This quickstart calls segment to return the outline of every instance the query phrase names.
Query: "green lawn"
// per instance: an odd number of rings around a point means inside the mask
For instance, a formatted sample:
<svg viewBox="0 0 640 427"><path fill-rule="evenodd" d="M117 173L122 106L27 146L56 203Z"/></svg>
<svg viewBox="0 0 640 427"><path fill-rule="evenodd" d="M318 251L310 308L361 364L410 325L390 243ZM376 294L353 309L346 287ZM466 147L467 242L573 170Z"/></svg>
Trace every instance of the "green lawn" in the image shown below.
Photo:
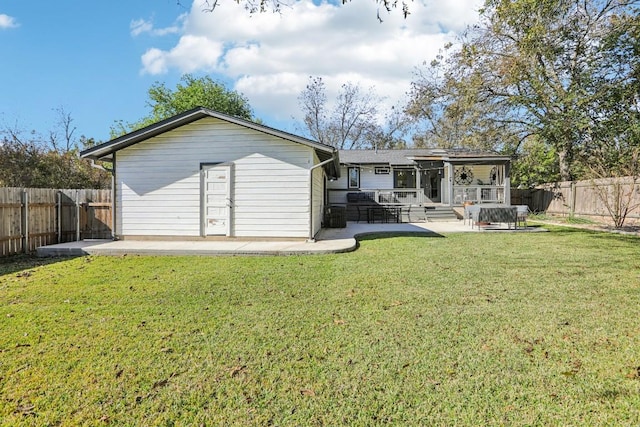
<svg viewBox="0 0 640 427"><path fill-rule="evenodd" d="M16 258L0 263L0 425L296 425L303 426L368 425L463 426L494 425L636 425L640 424L640 238L559 228L549 233L470 233L431 237L397 237L364 240L357 252L326 256L254 257L93 257L51 260Z"/></svg>

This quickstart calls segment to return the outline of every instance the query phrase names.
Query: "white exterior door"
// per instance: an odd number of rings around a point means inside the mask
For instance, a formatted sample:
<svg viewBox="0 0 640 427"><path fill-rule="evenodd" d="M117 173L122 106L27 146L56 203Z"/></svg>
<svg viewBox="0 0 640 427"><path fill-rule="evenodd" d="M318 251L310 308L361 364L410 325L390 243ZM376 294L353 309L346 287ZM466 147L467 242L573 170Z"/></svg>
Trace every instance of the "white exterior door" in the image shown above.
<svg viewBox="0 0 640 427"><path fill-rule="evenodd" d="M225 165L203 166L203 197L204 231L205 235L230 235L230 227L231 207L232 203L231 196L231 165Z"/></svg>

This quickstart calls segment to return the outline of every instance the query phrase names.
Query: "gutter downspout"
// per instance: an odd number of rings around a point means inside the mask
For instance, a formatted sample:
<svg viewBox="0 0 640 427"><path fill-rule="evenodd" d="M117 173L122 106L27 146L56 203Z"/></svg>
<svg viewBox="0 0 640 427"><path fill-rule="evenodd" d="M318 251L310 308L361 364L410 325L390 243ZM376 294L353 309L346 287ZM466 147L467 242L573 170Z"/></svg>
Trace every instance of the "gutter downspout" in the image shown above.
<svg viewBox="0 0 640 427"><path fill-rule="evenodd" d="M309 193L310 197L309 199L310 203L309 224L309 233L308 237L307 242L313 243L315 242L314 233L314 226L313 197L313 171L317 168L334 161L333 155L331 158L324 161L313 166L309 170Z"/></svg>

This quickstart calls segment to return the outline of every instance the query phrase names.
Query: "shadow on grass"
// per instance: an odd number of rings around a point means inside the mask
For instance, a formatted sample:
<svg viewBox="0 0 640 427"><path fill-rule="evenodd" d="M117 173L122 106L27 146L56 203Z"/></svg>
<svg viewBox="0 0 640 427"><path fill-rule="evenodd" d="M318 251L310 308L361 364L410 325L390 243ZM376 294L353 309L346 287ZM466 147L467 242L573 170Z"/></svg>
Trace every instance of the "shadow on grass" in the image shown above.
<svg viewBox="0 0 640 427"><path fill-rule="evenodd" d="M549 231L547 227L541 224L528 224L523 231L526 232L537 232L542 231L547 232Z"/></svg>
<svg viewBox="0 0 640 427"><path fill-rule="evenodd" d="M603 231L594 231L590 237L600 240L606 240L610 242L618 242L631 243L636 244L640 242L640 237L636 235L623 234L615 232Z"/></svg>
<svg viewBox="0 0 640 427"><path fill-rule="evenodd" d="M31 255L20 254L0 258L0 275L11 275L9 274L24 272L37 267L56 263L72 259L74 257L60 257L38 258L35 254Z"/></svg>
<svg viewBox="0 0 640 427"><path fill-rule="evenodd" d="M368 232L355 235L354 237L358 242L362 241L366 241L382 239L388 238L403 237L413 237L436 238L444 238L446 237L436 232L432 232L396 231L385 232L383 231L375 231L373 232Z"/></svg>
<svg viewBox="0 0 640 427"><path fill-rule="evenodd" d="M528 225L525 227L520 226L520 227L516 229L512 228L505 228L505 226L501 224L497 225L491 225L485 226L480 227L483 232L493 232L510 234L513 233L527 233L548 232L549 230L545 227L541 225Z"/></svg>
<svg viewBox="0 0 640 427"><path fill-rule="evenodd" d="M549 224L544 226L551 232L556 235L575 235L579 234L588 236L591 238L603 241L631 243L637 244L640 240L640 236L634 233L625 233L618 230L585 228L586 227L573 227L570 225L565 225Z"/></svg>
<svg viewBox="0 0 640 427"><path fill-rule="evenodd" d="M577 227L569 225L560 224L552 223L543 223L541 224L529 224L528 227L543 227L549 231L557 234L560 233L565 233L569 234L574 233L600 233L603 231L581 227Z"/></svg>

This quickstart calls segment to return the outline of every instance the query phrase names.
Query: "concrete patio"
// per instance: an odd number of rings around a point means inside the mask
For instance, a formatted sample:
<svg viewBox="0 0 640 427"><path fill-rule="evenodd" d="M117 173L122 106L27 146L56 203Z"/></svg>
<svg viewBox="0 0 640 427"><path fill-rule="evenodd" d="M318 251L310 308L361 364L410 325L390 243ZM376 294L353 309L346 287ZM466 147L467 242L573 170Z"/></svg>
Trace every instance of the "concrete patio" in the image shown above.
<svg viewBox="0 0 640 427"><path fill-rule="evenodd" d="M337 228L323 229L315 242L301 241L284 241L280 240L266 241L228 240L221 241L206 240L88 240L37 247L37 256L42 257L65 256L103 255L121 256L127 254L150 255L279 255L340 253L353 251L358 247L357 238L368 235L383 234L411 234L429 236L439 236L447 233L492 231L488 229L473 228L461 221L446 222L375 224L348 222L346 228ZM509 231L535 231L530 228ZM507 230L502 228L494 228L493 230Z"/></svg>

